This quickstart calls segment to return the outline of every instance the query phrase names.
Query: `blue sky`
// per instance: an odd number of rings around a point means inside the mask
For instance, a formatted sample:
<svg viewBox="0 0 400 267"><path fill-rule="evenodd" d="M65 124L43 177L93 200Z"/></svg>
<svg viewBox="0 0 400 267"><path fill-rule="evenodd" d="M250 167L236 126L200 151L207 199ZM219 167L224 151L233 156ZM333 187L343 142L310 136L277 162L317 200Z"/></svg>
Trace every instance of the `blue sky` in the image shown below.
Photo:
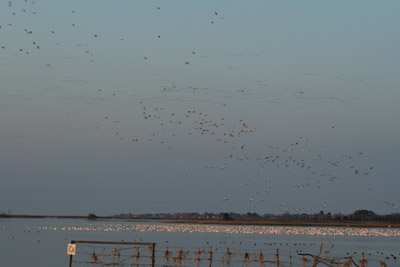
<svg viewBox="0 0 400 267"><path fill-rule="evenodd" d="M396 212L400 200L397 193L400 125L398 117L400 44L398 1L337 1L333 2L255 1L248 3L240 1L84 1L38 1L34 2L12 1L11 8L5 0L0 5L0 80L0 210L19 213L60 214L101 214L194 211L227 211L268 213L297 212L352 212L358 208L371 209L378 213Z"/></svg>

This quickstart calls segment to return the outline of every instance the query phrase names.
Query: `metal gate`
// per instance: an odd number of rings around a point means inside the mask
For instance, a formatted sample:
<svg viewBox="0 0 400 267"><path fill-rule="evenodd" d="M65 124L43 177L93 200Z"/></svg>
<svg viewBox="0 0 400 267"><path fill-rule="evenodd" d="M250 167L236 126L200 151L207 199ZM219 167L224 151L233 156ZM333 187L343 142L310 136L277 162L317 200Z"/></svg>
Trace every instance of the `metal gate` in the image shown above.
<svg viewBox="0 0 400 267"><path fill-rule="evenodd" d="M91 266L89 265L98 266L155 266L155 247L156 243L136 242L118 242L96 241L72 241L68 246L68 255L70 255L69 266Z"/></svg>

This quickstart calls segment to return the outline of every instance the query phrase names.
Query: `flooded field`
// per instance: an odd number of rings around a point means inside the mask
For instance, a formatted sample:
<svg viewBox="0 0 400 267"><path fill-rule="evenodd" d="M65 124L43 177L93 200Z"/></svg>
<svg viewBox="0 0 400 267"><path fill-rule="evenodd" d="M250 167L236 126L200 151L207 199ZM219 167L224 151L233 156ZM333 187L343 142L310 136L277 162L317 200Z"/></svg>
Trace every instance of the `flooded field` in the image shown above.
<svg viewBox="0 0 400 267"><path fill-rule="evenodd" d="M198 254L199 263L208 266L210 250L213 256L213 266L226 266L229 254L231 261L230 266L260 266L260 255L263 255L264 264L275 265L277 251L282 264L298 266L304 264L312 266L313 258L305 255L318 255L322 246L322 254L327 253L326 258L344 262L350 257L358 264L364 255L370 266L380 266L382 261L389 266L396 266L397 259L400 255L400 230L392 228L320 227L243 226L182 224L172 224L156 222L87 221L83 220L27 219L1 219L0 224L0 236L2 256L2 261L8 266L67 266L69 261L67 253L67 244L74 240L129 242L142 242L155 243L156 264L165 265L167 253L169 257L169 264L178 266L178 258L180 254L181 266L194 266ZM78 261L72 266L90 265L94 251L98 256L106 249L105 245L77 245L77 254L73 257ZM149 261L149 253L148 246L129 246L128 259L123 266L145 266ZM108 246L109 249L121 249L121 246Z"/></svg>

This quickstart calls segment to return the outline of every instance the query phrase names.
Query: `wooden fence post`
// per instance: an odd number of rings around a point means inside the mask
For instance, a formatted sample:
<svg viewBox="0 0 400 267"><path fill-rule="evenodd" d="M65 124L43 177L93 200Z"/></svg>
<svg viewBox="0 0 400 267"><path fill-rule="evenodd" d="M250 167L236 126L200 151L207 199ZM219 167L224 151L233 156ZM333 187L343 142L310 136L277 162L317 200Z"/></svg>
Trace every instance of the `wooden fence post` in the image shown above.
<svg viewBox="0 0 400 267"><path fill-rule="evenodd" d="M276 259L277 265L279 267L280 265L279 254L279 250L277 247L276 251L277 251L276 255Z"/></svg>
<svg viewBox="0 0 400 267"><path fill-rule="evenodd" d="M152 246L152 267L155 267L155 243L153 243Z"/></svg>
<svg viewBox="0 0 400 267"><path fill-rule="evenodd" d="M212 257L213 259L212 245L210 248L210 262L209 267L212 267Z"/></svg>

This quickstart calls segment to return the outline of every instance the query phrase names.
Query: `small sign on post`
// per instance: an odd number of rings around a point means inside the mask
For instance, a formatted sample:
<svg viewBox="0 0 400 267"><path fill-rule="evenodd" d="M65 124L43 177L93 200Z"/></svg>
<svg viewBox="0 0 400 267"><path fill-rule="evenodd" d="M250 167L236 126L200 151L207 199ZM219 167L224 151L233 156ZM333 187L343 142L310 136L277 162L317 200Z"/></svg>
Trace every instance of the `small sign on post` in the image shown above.
<svg viewBox="0 0 400 267"><path fill-rule="evenodd" d="M76 249L76 244L68 244L67 253L69 255L75 255Z"/></svg>

